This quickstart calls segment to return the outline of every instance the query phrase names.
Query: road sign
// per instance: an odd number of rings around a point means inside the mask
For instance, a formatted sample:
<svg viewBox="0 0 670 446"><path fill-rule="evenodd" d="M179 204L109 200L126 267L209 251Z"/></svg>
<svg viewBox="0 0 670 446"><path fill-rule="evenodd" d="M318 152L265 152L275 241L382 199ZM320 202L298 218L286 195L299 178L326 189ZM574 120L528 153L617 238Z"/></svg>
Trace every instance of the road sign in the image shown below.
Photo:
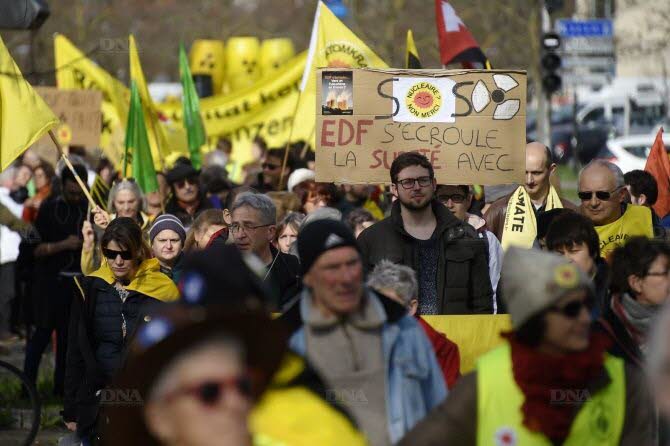
<svg viewBox="0 0 670 446"><path fill-rule="evenodd" d="M587 73L589 74L563 74L562 78L564 85L577 86L589 85L598 86L605 85L610 83L613 76L605 74Z"/></svg>
<svg viewBox="0 0 670 446"><path fill-rule="evenodd" d="M556 23L557 32L564 38L585 37L613 38L613 27L612 20L606 19L572 20L573 19L559 19Z"/></svg>
<svg viewBox="0 0 670 446"><path fill-rule="evenodd" d="M589 54L612 55L614 52L614 43L612 39L606 38L573 37L575 38L568 38L564 39L563 52L569 54Z"/></svg>
<svg viewBox="0 0 670 446"><path fill-rule="evenodd" d="M577 55L567 55L562 58L562 69L585 68L592 68L611 69L617 64L613 56L595 56L581 57Z"/></svg>

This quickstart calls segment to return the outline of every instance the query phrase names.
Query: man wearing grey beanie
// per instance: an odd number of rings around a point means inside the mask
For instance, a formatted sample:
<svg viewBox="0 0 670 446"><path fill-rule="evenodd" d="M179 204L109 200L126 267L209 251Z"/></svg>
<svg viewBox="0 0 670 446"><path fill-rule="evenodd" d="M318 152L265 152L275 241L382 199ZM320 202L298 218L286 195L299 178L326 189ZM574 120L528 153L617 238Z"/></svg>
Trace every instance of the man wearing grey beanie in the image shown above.
<svg viewBox="0 0 670 446"><path fill-rule="evenodd" d="M176 284L179 281L180 265L186 234L185 228L177 217L171 214L163 214L156 218L149 232L150 241L153 254L159 260L161 271L172 279Z"/></svg>
<svg viewBox="0 0 670 446"><path fill-rule="evenodd" d="M556 254L510 247L504 259L501 278L503 295L510 313L513 331L503 334L503 344L480 357L475 371L461 378L447 400L424 419L400 442L398 446L495 444L500 445L627 445L636 446L653 444L654 409L643 377L640 372L620 359L606 353L609 342L605 335L590 330L591 323L589 307L592 303L593 293L591 281L572 263Z"/></svg>

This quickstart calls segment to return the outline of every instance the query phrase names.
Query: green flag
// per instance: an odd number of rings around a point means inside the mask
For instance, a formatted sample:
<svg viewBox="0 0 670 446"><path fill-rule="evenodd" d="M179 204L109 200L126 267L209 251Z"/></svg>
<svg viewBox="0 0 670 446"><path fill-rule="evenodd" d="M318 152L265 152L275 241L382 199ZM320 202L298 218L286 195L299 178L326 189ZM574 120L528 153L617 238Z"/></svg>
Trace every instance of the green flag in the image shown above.
<svg viewBox="0 0 670 446"><path fill-rule="evenodd" d="M137 86L133 79L131 82L131 97L126 132L123 176L127 177L127 168L128 162L131 162L132 170L132 175L139 186L144 193L148 193L158 191L158 184L150 147L142 109L142 105Z"/></svg>
<svg viewBox="0 0 670 446"><path fill-rule="evenodd" d="M199 100L191 74L184 47L180 44L179 64L180 68L180 77L182 85L183 122L187 133L187 138L191 161L193 166L198 170L201 165L201 156L200 149L206 142L206 134L200 113Z"/></svg>

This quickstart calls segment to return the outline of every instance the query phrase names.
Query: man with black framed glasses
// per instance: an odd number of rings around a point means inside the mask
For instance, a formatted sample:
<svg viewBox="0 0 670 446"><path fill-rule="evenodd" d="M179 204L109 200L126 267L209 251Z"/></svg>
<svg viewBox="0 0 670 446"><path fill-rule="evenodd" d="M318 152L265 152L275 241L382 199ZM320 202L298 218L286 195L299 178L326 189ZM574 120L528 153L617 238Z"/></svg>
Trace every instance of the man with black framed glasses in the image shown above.
<svg viewBox="0 0 670 446"><path fill-rule="evenodd" d="M267 268L263 275L262 279L272 293L274 301L269 304L275 309L279 309L296 295L301 288L300 267L298 260L295 256L283 253L272 245L276 229L276 208L272 200L266 195L250 193L239 194L231 208L231 222L229 230L235 244L240 251L255 254Z"/></svg>
<svg viewBox="0 0 670 446"><path fill-rule="evenodd" d="M411 267L416 271L419 282L419 314L452 314L493 313L492 291L488 269L488 256L486 242L479 238L475 229L457 218L435 199L436 183L432 166L426 157L418 153L410 152L402 154L395 159L390 170L392 194L397 198L392 207L391 216L373 225L361 233L359 238L364 266L368 272L379 262L384 259Z"/></svg>
<svg viewBox="0 0 670 446"><path fill-rule="evenodd" d="M579 176L578 196L581 201L580 211L592 221L598 234L600 242L600 255L606 259L611 252L618 247L623 245L628 238L634 236L645 236L653 239L652 217L648 207L626 204L626 192L624 176L619 167L605 160L594 160L582 169Z"/></svg>

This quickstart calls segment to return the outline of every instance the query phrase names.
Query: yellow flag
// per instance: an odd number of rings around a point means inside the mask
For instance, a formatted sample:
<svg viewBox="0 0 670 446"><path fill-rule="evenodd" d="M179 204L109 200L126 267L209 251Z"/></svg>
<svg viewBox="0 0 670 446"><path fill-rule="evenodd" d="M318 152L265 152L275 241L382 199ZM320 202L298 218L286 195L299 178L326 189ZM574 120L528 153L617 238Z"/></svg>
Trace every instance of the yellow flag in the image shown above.
<svg viewBox="0 0 670 446"><path fill-rule="evenodd" d="M87 57L64 36L57 34L54 38L56 78L58 88L65 89L101 90L102 95L101 112L102 116L100 145L107 158L116 166L120 166L125 147L124 142L130 92L123 84Z"/></svg>
<svg viewBox="0 0 670 446"><path fill-rule="evenodd" d="M143 112L150 146L154 162L159 169L163 170L164 166L164 160L173 150L169 145L167 140L166 131L158 119L158 112L150 96L140 61L134 36L129 35L129 48L130 70L131 78L137 85L142 104Z"/></svg>
<svg viewBox="0 0 670 446"><path fill-rule="evenodd" d="M367 67L380 68L388 68L387 64L378 56L359 38L341 22L323 2L319 1L316 12L311 37L307 63L301 83L301 95L296 116L301 117L296 122L295 132L309 135L309 141L314 148L314 130L316 114L316 69L324 67L348 68L363 68Z"/></svg>
<svg viewBox="0 0 670 446"><path fill-rule="evenodd" d="M4 170L31 145L44 135L47 131L56 125L59 121L51 110L25 79L0 38L0 170Z"/></svg>
<svg viewBox="0 0 670 446"><path fill-rule="evenodd" d="M201 115L209 138L229 138L233 144L232 159L239 167L252 160L251 146L254 138L259 136L266 140L270 147L283 147L288 139L299 94L299 86L306 60L306 51L292 58L275 73L262 79L252 86L233 94L225 95L218 95L201 99L200 103ZM183 114L181 103L157 104L161 114L177 125L181 125ZM313 127L300 126L299 118L291 141L306 140L310 135ZM233 181L242 182L241 170L237 169L232 177ZM306 129L302 134L300 129Z"/></svg>

